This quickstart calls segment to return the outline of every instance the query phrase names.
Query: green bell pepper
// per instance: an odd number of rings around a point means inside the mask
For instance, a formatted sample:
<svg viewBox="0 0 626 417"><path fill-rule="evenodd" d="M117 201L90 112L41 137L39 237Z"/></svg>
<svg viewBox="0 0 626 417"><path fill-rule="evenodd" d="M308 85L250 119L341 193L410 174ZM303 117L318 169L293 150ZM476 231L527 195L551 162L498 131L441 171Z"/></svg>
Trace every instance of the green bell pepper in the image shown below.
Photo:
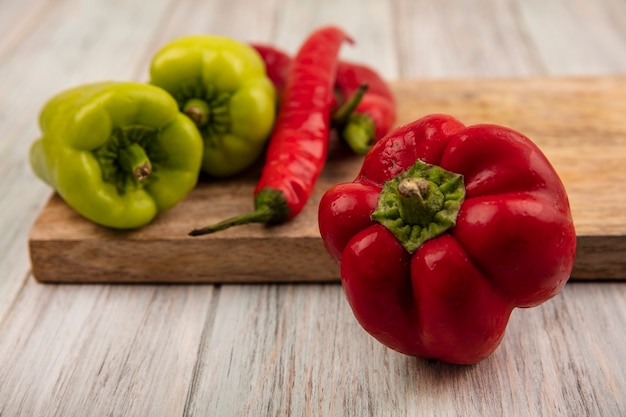
<svg viewBox="0 0 626 417"><path fill-rule="evenodd" d="M30 150L30 163L35 174L55 189L68 205L84 217L96 223L113 228L126 229L140 227L150 222L158 213L175 205L196 185L200 171L203 148L203 142L192 121L179 111L177 104L167 92L155 86L130 82L101 82L76 87L58 94L45 104L39 119L42 137L33 143Z"/></svg>
<svg viewBox="0 0 626 417"><path fill-rule="evenodd" d="M174 40L162 47L153 57L150 68L150 83L165 89L175 98L181 111L188 115L196 124L204 140L203 171L215 177L227 177L242 171L258 159L264 149L274 124L276 109L276 92L266 73L265 65L259 54L250 46L230 38L210 35L188 35Z"/></svg>

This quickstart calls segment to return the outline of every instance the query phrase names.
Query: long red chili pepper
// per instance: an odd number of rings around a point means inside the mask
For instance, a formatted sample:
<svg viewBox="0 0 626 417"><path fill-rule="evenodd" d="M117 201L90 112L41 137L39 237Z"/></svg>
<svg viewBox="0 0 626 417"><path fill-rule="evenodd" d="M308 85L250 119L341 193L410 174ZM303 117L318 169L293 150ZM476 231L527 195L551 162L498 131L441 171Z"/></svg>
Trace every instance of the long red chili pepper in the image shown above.
<svg viewBox="0 0 626 417"><path fill-rule="evenodd" d="M333 123L339 131L340 135L357 154L366 154L373 143L385 135L393 126L396 120L396 105L394 96L389 86L377 72L368 66L354 62L340 61L337 68L337 75L335 84L336 106L340 110L333 116ZM273 46L253 43L252 45L262 57L266 65L268 75L279 92L282 90L292 60L287 53ZM361 88L367 84L367 91L361 96Z"/></svg>
<svg viewBox="0 0 626 417"><path fill-rule="evenodd" d="M328 26L314 31L303 43L291 64L282 94L278 116L271 136L261 177L255 189L255 212L240 215L213 225L191 231L190 235L195 236L213 233L233 226L255 222L264 223L281 223L299 214L307 201L326 160L329 139L331 107L333 102L333 91L338 63L339 50L342 43L350 40L342 30L333 26Z"/></svg>

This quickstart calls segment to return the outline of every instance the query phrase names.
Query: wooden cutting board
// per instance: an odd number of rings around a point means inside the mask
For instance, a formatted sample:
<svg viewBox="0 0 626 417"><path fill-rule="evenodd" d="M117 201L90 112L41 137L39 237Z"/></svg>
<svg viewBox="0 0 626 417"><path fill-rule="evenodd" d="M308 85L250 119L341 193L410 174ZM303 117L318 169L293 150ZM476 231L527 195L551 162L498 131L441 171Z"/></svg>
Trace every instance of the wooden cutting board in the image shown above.
<svg viewBox="0 0 626 417"><path fill-rule="evenodd" d="M71 210L57 195L53 195L34 224L28 241L34 277L41 282L130 283L328 282L339 280L339 268L323 248L317 225L317 207L323 192L335 183L352 181L358 171L362 158L350 154L338 144L333 142L329 159L312 197L303 212L289 223L271 227L256 224L237 227L213 235L193 238L187 235L188 231L252 209L252 193L259 171L259 166L238 178L218 181L203 178L196 189L181 203L142 229L125 232L106 229L84 220ZM578 239L577 256L572 278L595 280L626 279L626 76L595 78L533 78L529 79L417 80L398 81L392 84L397 97L400 125L430 113L449 113L466 124L485 123L501 124L520 131L537 143L554 165L569 193Z"/></svg>

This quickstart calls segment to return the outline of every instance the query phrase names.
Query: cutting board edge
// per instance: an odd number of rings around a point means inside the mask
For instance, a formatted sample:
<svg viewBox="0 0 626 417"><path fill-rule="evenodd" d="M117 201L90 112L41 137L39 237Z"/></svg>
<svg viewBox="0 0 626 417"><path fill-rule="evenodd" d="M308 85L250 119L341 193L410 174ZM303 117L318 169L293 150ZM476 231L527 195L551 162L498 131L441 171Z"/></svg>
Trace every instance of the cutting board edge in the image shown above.
<svg viewBox="0 0 626 417"><path fill-rule="evenodd" d="M112 283L213 283L273 282L280 283L311 282L331 282L339 280L339 267L324 249L321 238L297 237L285 242L278 238L274 239L260 238L266 243L281 242L282 252L275 255L266 250L256 254L256 262L242 263L238 253L250 244L243 238L222 239L213 241L193 239L181 242L180 248L184 255L174 254L184 265L177 266L173 259L171 268L163 268L161 261L150 256L154 252L161 252L160 246L164 244L170 246L172 241L120 240L116 246L127 255L113 260L106 253L98 255L99 240L95 239L88 241L77 239L31 239L28 243L33 275L39 282ZM578 249L571 280L626 280L626 259L621 263L612 262L626 252L626 236L579 236ZM217 262L209 260L211 256L224 257ZM136 246L135 250L127 250L132 246ZM203 265L209 269L203 272Z"/></svg>

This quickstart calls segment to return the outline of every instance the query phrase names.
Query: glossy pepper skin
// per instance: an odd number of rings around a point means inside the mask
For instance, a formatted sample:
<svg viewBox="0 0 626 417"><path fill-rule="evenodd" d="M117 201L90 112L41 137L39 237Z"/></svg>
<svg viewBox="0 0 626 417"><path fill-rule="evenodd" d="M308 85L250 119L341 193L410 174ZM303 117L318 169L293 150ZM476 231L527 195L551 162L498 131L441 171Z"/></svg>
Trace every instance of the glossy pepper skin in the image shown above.
<svg viewBox="0 0 626 417"><path fill-rule="evenodd" d="M149 223L158 213L174 206L195 186L199 176L203 143L193 123L179 111L176 103L166 91L154 86L129 82L102 82L79 86L60 93L48 101L40 114L39 123L43 136L32 144L30 151L30 164L37 176L54 188L66 203L87 219L104 226L122 229L136 228Z"/></svg>
<svg viewBox="0 0 626 417"><path fill-rule="evenodd" d="M337 126L341 136L348 144L354 152L360 155L365 155L374 143L388 133L395 123L397 115L395 98L390 87L375 70L365 65L352 62L343 61L339 63L336 87L338 99L338 106L343 106L355 95L361 86L366 85L367 90L353 111L348 114L343 120L339 119Z"/></svg>
<svg viewBox="0 0 626 417"><path fill-rule="evenodd" d="M335 94L335 102L333 106L336 110L333 120L333 127L338 131L339 135L350 147L356 154L365 155L374 143L388 133L396 122L397 114L395 98L390 87L378 73L370 67L363 64L347 61L340 61L337 68L337 74L334 88ZM282 91L291 63L291 57L283 51L270 45L258 44L252 44L262 57L266 65L268 75L278 91ZM362 94L358 91L364 86L368 87ZM356 103L350 102L358 95Z"/></svg>
<svg viewBox="0 0 626 417"><path fill-rule="evenodd" d="M166 89L175 98L181 111L194 120L204 140L204 151L202 167L205 172L216 177L227 177L243 171L259 158L265 147L275 120L275 90L265 71L265 66L258 53L252 47L227 37L208 35L190 35L175 39L161 48L152 59L150 70L150 83Z"/></svg>
<svg viewBox="0 0 626 417"><path fill-rule="evenodd" d="M319 226L326 249L340 264L342 284L352 310L364 329L385 345L406 354L460 364L476 363L490 355L501 342L512 308L537 306L559 293L569 277L574 263L576 237L566 192L556 172L541 151L525 136L508 128L492 125L466 126L448 115L430 115L392 131L375 145L365 157L361 170L354 182L336 185L325 193L320 203Z"/></svg>
<svg viewBox="0 0 626 417"><path fill-rule="evenodd" d="M351 40L339 27L327 26L318 29L311 33L300 47L289 70L281 96L278 117L270 139L262 172L254 191L254 211L225 220L217 224L192 230L189 235L196 236L213 233L233 226L251 223L282 223L298 215L308 200L325 163L328 149L333 91L340 48L343 43Z"/></svg>

